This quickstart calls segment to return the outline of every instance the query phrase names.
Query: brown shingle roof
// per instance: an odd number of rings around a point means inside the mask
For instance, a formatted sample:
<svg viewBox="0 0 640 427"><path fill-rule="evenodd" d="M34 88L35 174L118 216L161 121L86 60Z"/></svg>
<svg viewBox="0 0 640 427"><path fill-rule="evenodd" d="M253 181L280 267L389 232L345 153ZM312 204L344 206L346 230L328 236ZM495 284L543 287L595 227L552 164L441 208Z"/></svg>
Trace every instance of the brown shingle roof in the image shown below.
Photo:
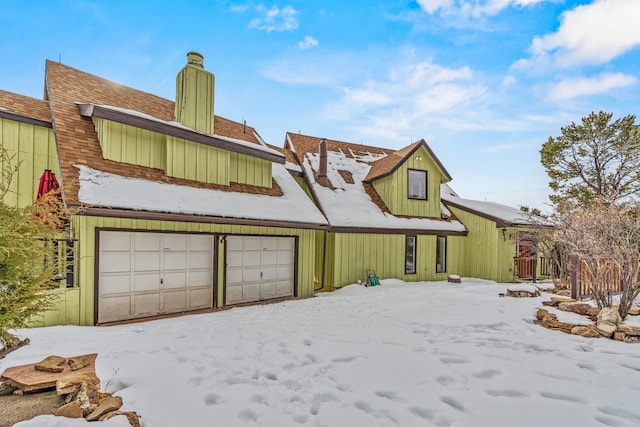
<svg viewBox="0 0 640 427"><path fill-rule="evenodd" d="M112 161L103 158L99 142L92 120L80 116L76 103L100 104L137 111L164 121L174 121L174 102L154 95L121 85L62 64L47 60L46 65L46 88L51 107L54 127L60 158L62 179L65 186L65 201L72 205L78 204L78 169L73 165L82 164L103 171L129 177L146 179L196 187L278 196L283 193L274 181L271 189L234 183L230 187L169 177L162 170ZM253 128L247 126L245 135L244 125L216 116L214 126L217 134L258 144Z"/></svg>
<svg viewBox="0 0 640 427"><path fill-rule="evenodd" d="M2 90L0 90L0 111L5 111L20 116L48 123L51 123L51 114L48 101L29 97Z"/></svg>

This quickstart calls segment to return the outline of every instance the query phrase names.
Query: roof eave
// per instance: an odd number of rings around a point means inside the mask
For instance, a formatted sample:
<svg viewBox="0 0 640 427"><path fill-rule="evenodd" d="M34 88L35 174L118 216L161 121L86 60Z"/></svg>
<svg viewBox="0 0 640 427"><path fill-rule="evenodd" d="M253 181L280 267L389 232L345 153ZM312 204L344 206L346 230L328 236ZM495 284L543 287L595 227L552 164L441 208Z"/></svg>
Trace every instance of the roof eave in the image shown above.
<svg viewBox="0 0 640 427"><path fill-rule="evenodd" d="M43 127L52 128L52 123L18 114L13 113L0 109L0 118L14 121L22 123L34 125Z"/></svg>

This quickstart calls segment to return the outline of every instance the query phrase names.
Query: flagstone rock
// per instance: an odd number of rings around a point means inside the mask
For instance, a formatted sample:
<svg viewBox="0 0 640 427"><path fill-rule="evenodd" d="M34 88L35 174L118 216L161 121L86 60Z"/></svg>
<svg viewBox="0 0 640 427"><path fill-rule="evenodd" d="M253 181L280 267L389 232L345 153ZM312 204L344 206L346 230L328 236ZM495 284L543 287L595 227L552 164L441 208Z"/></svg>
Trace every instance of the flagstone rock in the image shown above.
<svg viewBox="0 0 640 427"><path fill-rule="evenodd" d="M79 401L72 401L62 406L54 411L53 415L66 417L71 418L83 418L83 412L80 405Z"/></svg>
<svg viewBox="0 0 640 427"><path fill-rule="evenodd" d="M612 336L617 329L617 325L607 322L598 322L596 325L598 332L602 335L606 337L612 337Z"/></svg>
<svg viewBox="0 0 640 427"><path fill-rule="evenodd" d="M571 331L574 325L569 323L558 321L556 316L554 314L550 314L545 316L541 323L542 326L546 328L555 330L559 330L568 334L571 334Z"/></svg>
<svg viewBox="0 0 640 427"><path fill-rule="evenodd" d="M571 330L571 334L576 335L578 335L587 338L598 338L601 336L595 328L587 326L579 325L575 325Z"/></svg>
<svg viewBox="0 0 640 427"><path fill-rule="evenodd" d="M548 314L549 316L549 312L547 310L539 308L536 314L537 321L538 320L540 321L543 320Z"/></svg>
<svg viewBox="0 0 640 427"><path fill-rule="evenodd" d="M588 315L590 311L593 307L589 304L581 302L560 302L557 307L561 310L574 313L582 315Z"/></svg>
<svg viewBox="0 0 640 427"><path fill-rule="evenodd" d="M63 365L66 363L67 359L59 356L52 355L47 357L43 360L35 364L34 367L37 370L45 372L62 372L64 369Z"/></svg>
<svg viewBox="0 0 640 427"><path fill-rule="evenodd" d="M77 393L75 399L79 404L82 410L84 416L86 417L94 411L99 404L99 391L95 384L87 383L82 383L79 388Z"/></svg>
<svg viewBox="0 0 640 427"><path fill-rule="evenodd" d="M120 412L122 411L116 411L105 414L98 421L104 421L112 418L116 416L125 416L129 422L132 427L140 427L140 422L139 420L140 416L134 411Z"/></svg>
<svg viewBox="0 0 640 427"><path fill-rule="evenodd" d="M58 395L63 395L71 393L76 391L77 387L83 383L87 383L92 384L99 388L100 381L94 372L76 372L65 376L57 380L56 385L56 390Z"/></svg>
<svg viewBox="0 0 640 427"><path fill-rule="evenodd" d="M612 308L608 308L604 307L599 313L597 317L598 324L603 323L608 323L612 325L618 325L622 320L618 310Z"/></svg>
<svg viewBox="0 0 640 427"><path fill-rule="evenodd" d="M614 340L624 342L625 340L626 335L624 333L620 332L614 332L612 337Z"/></svg>
<svg viewBox="0 0 640 427"><path fill-rule="evenodd" d="M627 335L634 336L640 336L640 326L629 325L625 324L621 324L619 325L618 326L618 331Z"/></svg>
<svg viewBox="0 0 640 427"><path fill-rule="evenodd" d="M75 371L83 368L87 366L92 362L91 358L80 356L76 357L73 357L68 359L68 363L72 371Z"/></svg>
<svg viewBox="0 0 640 427"><path fill-rule="evenodd" d="M552 298L548 301L543 301L542 304L546 306L548 306L557 307L560 303L575 302L576 300L570 298L564 297L550 297Z"/></svg>
<svg viewBox="0 0 640 427"><path fill-rule="evenodd" d="M640 306L631 306L628 312L629 315L635 316L640 315Z"/></svg>
<svg viewBox="0 0 640 427"><path fill-rule="evenodd" d="M108 398L103 401L86 417L87 421L96 421L100 419L100 417L110 412L116 411L122 407L123 403L122 398L118 396L113 396Z"/></svg>

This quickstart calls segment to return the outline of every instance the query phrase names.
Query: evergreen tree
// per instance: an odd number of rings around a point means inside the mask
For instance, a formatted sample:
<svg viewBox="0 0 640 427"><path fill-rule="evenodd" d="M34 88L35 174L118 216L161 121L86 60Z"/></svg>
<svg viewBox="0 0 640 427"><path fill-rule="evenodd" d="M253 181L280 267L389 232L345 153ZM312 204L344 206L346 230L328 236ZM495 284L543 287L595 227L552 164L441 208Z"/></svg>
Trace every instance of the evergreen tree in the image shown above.
<svg viewBox="0 0 640 427"><path fill-rule="evenodd" d="M545 168L551 180L549 185L555 192L549 198L556 204L564 199L574 200L582 205L588 205L600 197L611 199L615 202L637 197L640 190L640 126L635 124L635 115L629 115L611 122L613 114L600 111L591 113L582 119L580 124L573 123L561 129L561 135L557 137L550 137L540 151L542 164Z"/></svg>
<svg viewBox="0 0 640 427"><path fill-rule="evenodd" d="M55 294L47 291L55 274L51 240L60 236L61 216L62 208L60 199L56 194L50 193L44 196L36 205L23 208L8 205L3 201L19 165L13 165L13 158L4 147L0 145L0 217L0 351L15 344L17 340L10 332L11 329L26 327L30 318L55 304Z"/></svg>

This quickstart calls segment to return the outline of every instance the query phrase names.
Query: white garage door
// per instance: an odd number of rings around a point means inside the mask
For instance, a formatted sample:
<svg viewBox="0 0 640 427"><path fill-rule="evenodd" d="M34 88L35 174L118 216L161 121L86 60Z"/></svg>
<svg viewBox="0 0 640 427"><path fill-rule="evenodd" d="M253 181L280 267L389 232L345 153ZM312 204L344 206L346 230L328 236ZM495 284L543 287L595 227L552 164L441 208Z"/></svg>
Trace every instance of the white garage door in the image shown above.
<svg viewBox="0 0 640 427"><path fill-rule="evenodd" d="M226 240L226 287L225 304L236 304L289 296L294 295L294 266L295 238L287 237L228 236Z"/></svg>
<svg viewBox="0 0 640 427"><path fill-rule="evenodd" d="M212 235L109 231L100 231L99 238L98 315L98 323L104 323L207 308L212 308L213 298L213 258L212 254L213 240Z"/></svg>

